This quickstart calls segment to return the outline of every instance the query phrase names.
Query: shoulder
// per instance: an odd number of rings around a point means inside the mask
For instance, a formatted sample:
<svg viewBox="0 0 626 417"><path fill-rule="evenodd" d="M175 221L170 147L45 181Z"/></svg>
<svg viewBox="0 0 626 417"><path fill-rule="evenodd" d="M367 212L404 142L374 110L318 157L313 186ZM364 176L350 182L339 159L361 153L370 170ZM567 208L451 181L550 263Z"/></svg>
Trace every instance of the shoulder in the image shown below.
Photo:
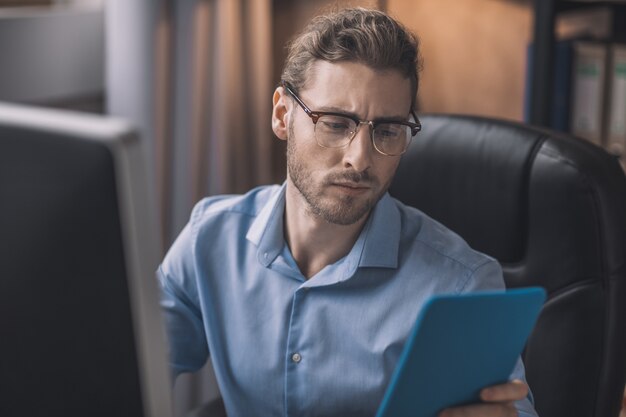
<svg viewBox="0 0 626 417"><path fill-rule="evenodd" d="M197 223L215 216L223 214L238 214L252 216L256 216L261 210L267 202L281 187L277 185L261 186L253 189L242 195L222 195L207 197L199 201L194 207L191 214L191 223Z"/></svg>
<svg viewBox="0 0 626 417"><path fill-rule="evenodd" d="M162 281L168 281L186 289L188 293L195 293L193 281L196 277L197 263L197 252L201 250L205 255L215 253L216 241L220 243L220 248L231 248L241 239L245 237L245 232L270 198L279 190L280 186L262 186L254 189L243 195L223 195L207 197L198 202L193 209L188 222L169 249L159 269Z"/></svg>
<svg viewBox="0 0 626 417"><path fill-rule="evenodd" d="M279 191L280 186L276 185L264 186L255 188L242 195L222 195L207 197L198 202L193 209L190 218L189 225L193 234L197 233L201 229L210 225L216 222L222 222L225 220L236 220L254 219L274 194Z"/></svg>
<svg viewBox="0 0 626 417"><path fill-rule="evenodd" d="M454 277L454 291L460 291L472 289L503 288L502 272L499 263L492 257L473 249L461 236L416 208L408 206L399 201L394 199L400 213L402 226L401 248L405 259L409 262L422 261L437 271L437 276L445 276L450 275Z"/></svg>

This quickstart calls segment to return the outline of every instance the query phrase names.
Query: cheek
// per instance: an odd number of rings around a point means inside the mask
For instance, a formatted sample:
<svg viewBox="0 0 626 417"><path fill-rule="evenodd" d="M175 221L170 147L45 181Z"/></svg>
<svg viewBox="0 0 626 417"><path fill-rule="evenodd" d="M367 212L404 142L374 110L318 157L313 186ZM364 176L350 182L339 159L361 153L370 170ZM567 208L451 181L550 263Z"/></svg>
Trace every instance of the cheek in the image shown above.
<svg viewBox="0 0 626 417"><path fill-rule="evenodd" d="M382 183L389 183L394 176L400 161L399 157L392 157L382 156L384 159L377 161L379 162L377 171L377 175L380 179Z"/></svg>
<svg viewBox="0 0 626 417"><path fill-rule="evenodd" d="M327 171L327 163L321 151L325 151L317 145L313 137L309 138L302 133L294 133L294 129L291 127L287 145L287 155L288 163L294 168L304 171L311 180L317 177Z"/></svg>
<svg viewBox="0 0 626 417"><path fill-rule="evenodd" d="M294 142L291 143L292 149L293 157L297 159L301 165L306 166L311 173L315 173L320 175L324 175L341 164L342 156L340 149L330 149L320 147L316 142L312 132L305 131L299 134L296 125L295 132L292 128L289 140Z"/></svg>
<svg viewBox="0 0 626 417"><path fill-rule="evenodd" d="M333 152L333 150L321 148L314 143L314 147L309 147L302 153L300 157L304 164L305 164L309 167L309 171L317 180L333 172L338 170L341 165L341 156L336 156L337 152Z"/></svg>

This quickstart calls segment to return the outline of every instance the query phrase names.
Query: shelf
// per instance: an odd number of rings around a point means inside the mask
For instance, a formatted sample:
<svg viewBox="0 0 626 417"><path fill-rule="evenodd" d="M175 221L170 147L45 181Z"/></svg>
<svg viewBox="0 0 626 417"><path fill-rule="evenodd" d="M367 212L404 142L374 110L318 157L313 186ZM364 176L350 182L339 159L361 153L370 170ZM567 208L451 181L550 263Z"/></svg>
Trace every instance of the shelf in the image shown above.
<svg viewBox="0 0 626 417"><path fill-rule="evenodd" d="M534 12L535 16L534 29L534 44L532 72L531 98L529 120L531 124L548 127L551 119L554 58L555 36L555 25L557 14L566 11L590 7L610 7L613 11L613 29L612 40L621 41L626 41L626 0L605 0L601 1L569 0L534 0Z"/></svg>

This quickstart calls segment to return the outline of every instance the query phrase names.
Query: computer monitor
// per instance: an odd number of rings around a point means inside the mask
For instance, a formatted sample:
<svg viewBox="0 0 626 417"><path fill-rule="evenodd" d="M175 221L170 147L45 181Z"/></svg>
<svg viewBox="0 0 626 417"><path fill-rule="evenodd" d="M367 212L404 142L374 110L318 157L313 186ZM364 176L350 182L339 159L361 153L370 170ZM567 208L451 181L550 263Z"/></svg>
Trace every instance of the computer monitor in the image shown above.
<svg viewBox="0 0 626 417"><path fill-rule="evenodd" d="M166 361L165 336L158 304L158 289L155 273L159 259L158 234L141 144L133 129L121 120L98 116L0 103L0 416L49 416L78 417L171 416L170 378Z"/></svg>

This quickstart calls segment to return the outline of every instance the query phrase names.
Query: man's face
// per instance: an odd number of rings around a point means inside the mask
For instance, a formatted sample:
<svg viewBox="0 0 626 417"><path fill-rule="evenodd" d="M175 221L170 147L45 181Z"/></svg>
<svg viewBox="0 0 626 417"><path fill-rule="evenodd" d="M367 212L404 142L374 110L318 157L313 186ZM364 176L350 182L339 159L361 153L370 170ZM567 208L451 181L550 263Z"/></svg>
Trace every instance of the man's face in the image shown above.
<svg viewBox="0 0 626 417"><path fill-rule="evenodd" d="M334 224L347 225L353 224L367 215L388 188L399 163L400 156L387 156L379 153L373 148L368 124L362 126L350 144L342 148L323 148L316 143L312 119L292 100L287 114L287 157L288 181L304 199L308 213ZM297 94L312 111L328 111L349 114L364 120L374 120L382 118L406 118L411 110L410 82L397 71L378 72L358 63L333 63L318 61L313 66L306 87Z"/></svg>

